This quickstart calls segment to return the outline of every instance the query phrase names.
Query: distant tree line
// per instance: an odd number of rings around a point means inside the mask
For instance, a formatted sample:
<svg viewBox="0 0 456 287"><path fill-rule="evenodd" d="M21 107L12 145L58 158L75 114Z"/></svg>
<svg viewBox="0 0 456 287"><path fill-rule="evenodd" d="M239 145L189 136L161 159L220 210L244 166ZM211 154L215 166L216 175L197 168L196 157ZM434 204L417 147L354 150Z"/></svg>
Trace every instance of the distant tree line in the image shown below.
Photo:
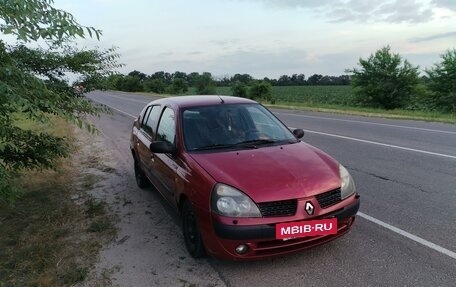
<svg viewBox="0 0 456 287"><path fill-rule="evenodd" d="M177 71L172 73L162 71L149 75L135 70L125 75L119 74L111 75L105 79L103 88L132 92L152 92L162 94L186 94L190 87L196 89L191 93L202 94L216 94L216 87L231 87L232 95L236 96L267 100L272 103L276 101L272 87L277 86L352 85L352 96L347 103L352 106L362 106L386 109L398 109L456 112L456 49L449 50L441 56L441 62L426 70L424 75L420 76L419 67L414 66L397 54L392 53L390 47L386 46L380 49L366 59L359 59L358 67L346 71L347 75L333 76L314 74L306 79L304 74L283 75L275 79L268 78L254 79L250 74L238 74L228 77L215 78L208 72L201 73L193 72L189 74Z"/></svg>
<svg viewBox="0 0 456 287"><path fill-rule="evenodd" d="M201 88L202 92L207 92L211 91L211 86L232 86L238 83L242 83L246 85L250 85L258 81L248 74L236 74L230 77L215 78L209 72L199 73L196 72L188 73L178 71L171 73L162 71L156 72L150 75L135 70L125 75L119 74L111 75L106 81L104 86L108 89L114 89L131 92L141 92L139 91L149 92L175 94L185 93L189 87L210 86L207 88ZM261 80L273 86L293 86L316 85L350 85L350 78L348 75L334 76L315 74L306 79L304 74L295 74L291 75L283 75L276 79L266 77Z"/></svg>
<svg viewBox="0 0 456 287"><path fill-rule="evenodd" d="M314 74L307 79L306 79L304 74L300 73L302 74L282 75L278 79L273 79L266 77L262 79L262 80L274 86L293 86L316 85L350 85L350 78L348 75L332 76L318 74ZM217 85L222 86L230 86L236 83L236 82L240 82L248 85L252 83L255 79L251 75L247 74L236 74L231 77L224 77L217 81Z"/></svg>

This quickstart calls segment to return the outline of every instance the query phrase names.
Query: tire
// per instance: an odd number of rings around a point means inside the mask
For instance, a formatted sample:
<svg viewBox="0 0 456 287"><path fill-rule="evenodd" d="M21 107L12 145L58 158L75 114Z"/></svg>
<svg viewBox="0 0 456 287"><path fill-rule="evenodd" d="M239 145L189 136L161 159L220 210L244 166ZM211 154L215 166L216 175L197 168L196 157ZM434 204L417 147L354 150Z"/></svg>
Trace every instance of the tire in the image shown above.
<svg viewBox="0 0 456 287"><path fill-rule="evenodd" d="M150 182L148 178L145 175L136 159L134 161L134 169L136 182L139 188L146 188L150 186Z"/></svg>
<svg viewBox="0 0 456 287"><path fill-rule="evenodd" d="M190 255L194 258L200 258L206 255L200 232L195 215L193 211L191 203L186 199L182 208L182 227L186 248Z"/></svg>

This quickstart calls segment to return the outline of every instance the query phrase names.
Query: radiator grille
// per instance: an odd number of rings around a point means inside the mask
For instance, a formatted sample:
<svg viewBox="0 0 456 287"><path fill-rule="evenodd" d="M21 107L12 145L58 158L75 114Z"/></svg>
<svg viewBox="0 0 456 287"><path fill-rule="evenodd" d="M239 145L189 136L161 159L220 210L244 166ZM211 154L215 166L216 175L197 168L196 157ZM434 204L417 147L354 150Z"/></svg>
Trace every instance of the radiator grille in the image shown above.
<svg viewBox="0 0 456 287"><path fill-rule="evenodd" d="M297 202L296 198L291 200L278 201L259 203L258 206L260 211L262 215L263 216L267 217L282 216L290 216L295 215L297 208Z"/></svg>
<svg viewBox="0 0 456 287"><path fill-rule="evenodd" d="M326 192L322 194L316 195L317 200L321 208L327 208L331 206L340 202L341 200L341 189L339 188L337 189Z"/></svg>

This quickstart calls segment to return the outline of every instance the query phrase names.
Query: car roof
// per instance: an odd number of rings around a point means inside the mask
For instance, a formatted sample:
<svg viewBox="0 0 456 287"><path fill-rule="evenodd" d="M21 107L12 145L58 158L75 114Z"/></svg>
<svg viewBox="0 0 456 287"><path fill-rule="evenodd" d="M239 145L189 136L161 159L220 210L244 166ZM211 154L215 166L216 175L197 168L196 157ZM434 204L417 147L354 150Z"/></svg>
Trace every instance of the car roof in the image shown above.
<svg viewBox="0 0 456 287"><path fill-rule="evenodd" d="M249 99L237 97L221 95L189 95L187 96L181 96L162 98L151 102L147 105L158 104L165 105L169 104L176 107L181 108L221 104L248 104L257 103L257 102Z"/></svg>

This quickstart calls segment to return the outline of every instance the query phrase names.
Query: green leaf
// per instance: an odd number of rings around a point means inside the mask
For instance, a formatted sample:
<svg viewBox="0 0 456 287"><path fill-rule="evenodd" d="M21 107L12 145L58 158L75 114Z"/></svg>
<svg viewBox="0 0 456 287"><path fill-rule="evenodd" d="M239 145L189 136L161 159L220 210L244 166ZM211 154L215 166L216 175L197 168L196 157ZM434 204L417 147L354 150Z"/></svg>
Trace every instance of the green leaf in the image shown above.
<svg viewBox="0 0 456 287"><path fill-rule="evenodd" d="M8 26L2 30L4 34L12 34L13 32L16 28L12 26Z"/></svg>
<svg viewBox="0 0 456 287"><path fill-rule="evenodd" d="M12 34L22 41L29 41L41 38L52 41L48 49L30 48L22 44L7 46L0 40L0 198L0 202L11 195L3 191L11 190L8 179L22 169L36 169L53 167L57 158L68 155L68 145L63 137L54 136L50 124L56 117L60 117L81 127L87 128L92 133L96 132L96 128L84 120L86 115L97 115L107 110L92 105L85 97L76 95L71 87L83 83L85 91L97 88L105 76L112 73L111 69L121 66L115 62L118 57L114 49L104 50L81 50L68 40L79 33L84 34L84 26L80 26L71 15L52 7L53 0L14 0L1 2L0 17L4 22L0 23L2 34ZM80 79L74 85L65 79L67 72L74 75ZM92 37L94 31L98 39L100 32L93 28L85 28Z"/></svg>

